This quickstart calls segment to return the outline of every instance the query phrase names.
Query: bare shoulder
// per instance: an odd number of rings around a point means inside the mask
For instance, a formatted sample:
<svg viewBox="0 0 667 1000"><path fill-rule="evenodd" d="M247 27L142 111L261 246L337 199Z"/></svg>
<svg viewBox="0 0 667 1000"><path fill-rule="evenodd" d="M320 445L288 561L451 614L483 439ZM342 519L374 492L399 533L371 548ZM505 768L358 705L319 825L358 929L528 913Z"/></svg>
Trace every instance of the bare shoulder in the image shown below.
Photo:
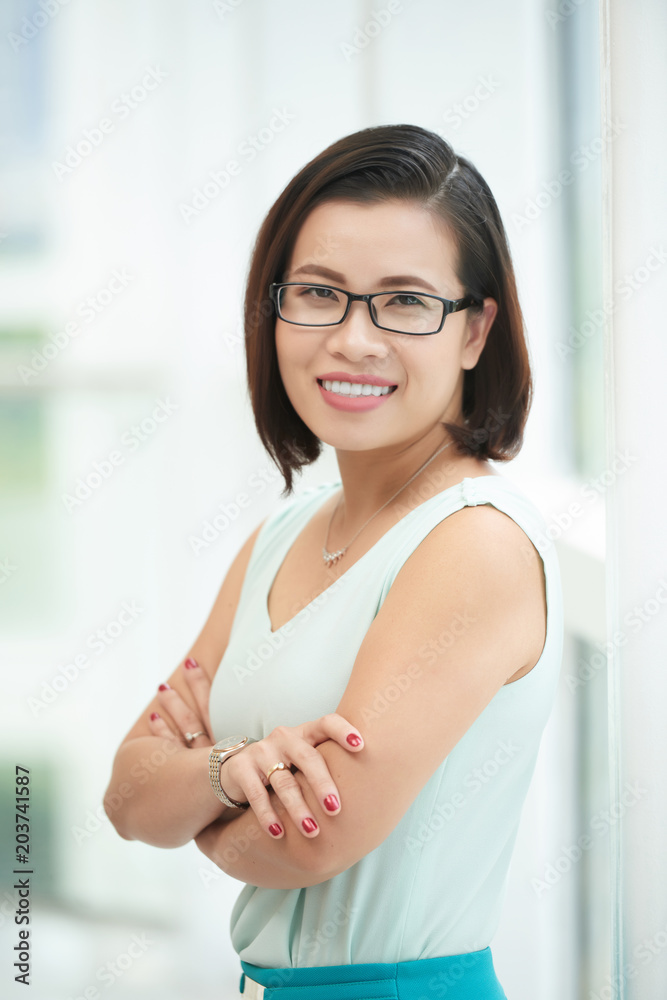
<svg viewBox="0 0 667 1000"><path fill-rule="evenodd" d="M457 551L461 554L467 552L470 558L492 567L496 565L521 576L535 577L535 570L542 571L542 561L534 545L526 533L512 517L489 502L473 506L466 506L445 518L425 538L425 551L432 550L438 553L443 545L449 550Z"/></svg>
<svg viewBox="0 0 667 1000"><path fill-rule="evenodd" d="M439 522L420 542L401 567L387 595L385 617L394 616L403 607L422 607L424 615L434 616L434 626L444 608L465 608L488 623L511 625L514 665L508 676L522 675L536 663L546 638L546 606L544 565L538 551L520 525L504 512L490 504L463 507Z"/></svg>

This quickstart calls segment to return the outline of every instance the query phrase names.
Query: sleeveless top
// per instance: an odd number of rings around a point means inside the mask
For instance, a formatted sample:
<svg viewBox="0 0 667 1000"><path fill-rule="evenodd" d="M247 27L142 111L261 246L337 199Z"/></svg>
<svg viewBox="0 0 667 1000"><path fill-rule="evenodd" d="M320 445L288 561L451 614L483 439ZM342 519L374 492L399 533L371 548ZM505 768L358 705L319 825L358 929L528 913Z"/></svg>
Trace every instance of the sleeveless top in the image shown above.
<svg viewBox="0 0 667 1000"><path fill-rule="evenodd" d="M261 526L249 561L227 648L214 678L210 694L210 716L215 741L239 732L261 740L279 725L294 726L336 710L348 682L356 655L400 568L422 540L441 520L467 505L491 504L512 518L534 544L544 564L547 608L546 640L538 663L519 680L503 685L430 778L386 840L341 874L311 887L273 890L246 884L234 904L230 923L232 946L242 960L261 967L275 968L411 961L481 950L488 947L498 925L521 813L536 761L541 737L551 711L559 677L563 645L563 616L560 571L554 545L539 546L547 528L540 512L513 482L500 474L463 479L409 511L323 593L273 633L266 603L275 576L294 540L330 495L341 488L341 479L309 488L281 505ZM428 662L427 648L414 653Z"/></svg>

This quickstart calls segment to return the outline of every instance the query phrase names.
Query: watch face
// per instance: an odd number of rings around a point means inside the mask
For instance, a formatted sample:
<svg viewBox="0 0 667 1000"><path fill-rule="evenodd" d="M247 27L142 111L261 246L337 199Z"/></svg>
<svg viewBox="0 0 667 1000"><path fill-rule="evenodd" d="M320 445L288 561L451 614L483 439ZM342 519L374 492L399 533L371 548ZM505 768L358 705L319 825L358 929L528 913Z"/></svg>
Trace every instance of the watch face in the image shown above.
<svg viewBox="0 0 667 1000"><path fill-rule="evenodd" d="M242 735L228 737L216 743L214 749L222 751L229 750L244 745L246 741L246 737Z"/></svg>

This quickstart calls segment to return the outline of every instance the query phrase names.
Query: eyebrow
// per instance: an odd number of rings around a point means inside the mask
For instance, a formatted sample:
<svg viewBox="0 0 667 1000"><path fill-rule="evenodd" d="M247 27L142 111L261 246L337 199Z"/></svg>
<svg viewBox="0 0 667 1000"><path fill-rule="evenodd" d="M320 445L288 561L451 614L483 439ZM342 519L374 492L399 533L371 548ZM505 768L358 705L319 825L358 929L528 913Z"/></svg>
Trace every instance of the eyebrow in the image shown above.
<svg viewBox="0 0 667 1000"><path fill-rule="evenodd" d="M417 276L404 274L387 276L377 282L378 287L398 290L403 285L419 286L438 294L437 290L434 286ZM345 278L342 274L320 265L308 264L287 273L293 278L300 275L317 275L339 283L345 282Z"/></svg>

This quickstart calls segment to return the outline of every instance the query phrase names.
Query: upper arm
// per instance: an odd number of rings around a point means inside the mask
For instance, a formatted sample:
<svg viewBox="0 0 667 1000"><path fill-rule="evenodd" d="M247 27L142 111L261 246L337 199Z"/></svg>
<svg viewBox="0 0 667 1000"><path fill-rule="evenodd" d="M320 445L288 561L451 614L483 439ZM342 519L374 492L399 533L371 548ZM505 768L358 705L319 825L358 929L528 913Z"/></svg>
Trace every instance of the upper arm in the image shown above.
<svg viewBox="0 0 667 1000"><path fill-rule="evenodd" d="M426 783L506 681L534 657L535 639L536 600L542 601L543 564L539 558L525 559L526 533L509 517L490 505L463 508L439 523L414 550L401 568L360 647L347 686L336 711L358 727L366 743L362 752L352 756L332 740L318 746L340 791L342 811L335 817L327 817L300 774L296 776L322 833L307 841L290 828L293 848L301 855L305 870L319 872L323 880L344 871L382 843L398 823Z"/></svg>
<svg viewBox="0 0 667 1000"><path fill-rule="evenodd" d="M227 647L246 571L257 536L265 522L261 522L245 542L230 565L209 615L199 635L181 662L190 657L194 658L212 681ZM148 721L151 713L160 709L156 696L144 709L133 726L121 742L121 746L126 742L137 737L152 735ZM183 676L181 663L168 678L158 678L159 683L165 681L178 692L186 703L195 711L196 706L191 692Z"/></svg>

